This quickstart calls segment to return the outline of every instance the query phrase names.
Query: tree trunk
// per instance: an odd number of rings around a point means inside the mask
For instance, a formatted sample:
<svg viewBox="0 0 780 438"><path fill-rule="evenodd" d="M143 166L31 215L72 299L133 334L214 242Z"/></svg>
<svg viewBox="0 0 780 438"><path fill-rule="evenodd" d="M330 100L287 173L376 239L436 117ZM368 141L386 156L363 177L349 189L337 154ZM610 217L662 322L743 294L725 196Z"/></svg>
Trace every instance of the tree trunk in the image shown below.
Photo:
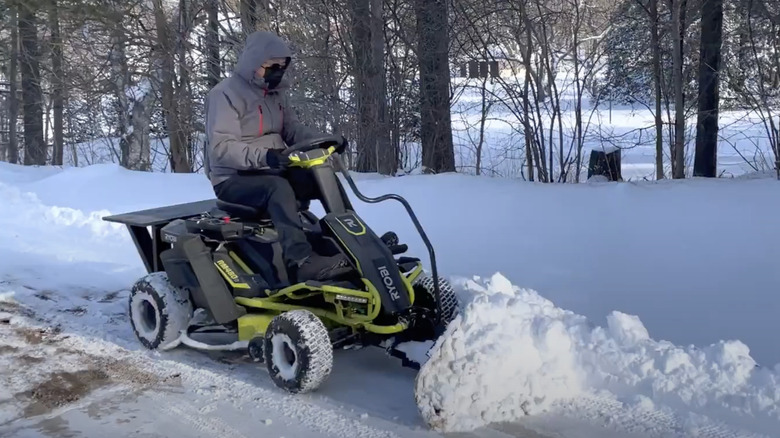
<svg viewBox="0 0 780 438"><path fill-rule="evenodd" d="M43 97L40 78L40 54L37 30L36 7L25 2L21 2L19 10L19 37L21 45L21 51L20 55L22 88L24 135L25 146L24 165L46 165L47 149L44 141L43 128Z"/></svg>
<svg viewBox="0 0 780 438"><path fill-rule="evenodd" d="M477 176L481 175L482 169L482 154L485 142L485 127L489 112L492 106L492 102L488 102L487 93L487 84L489 75L483 78L481 89L481 114L479 126L479 136L476 148L476 157L475 172Z"/></svg>
<svg viewBox="0 0 780 438"><path fill-rule="evenodd" d="M122 22L123 16L119 6L115 6L116 10L112 11L111 20L112 29L110 38L111 48L108 55L108 59L114 96L116 100L117 116L116 134L119 138L119 161L121 166L130 169L135 169L136 154L133 148L137 143L132 137L139 134L129 130L132 122L130 113L131 109L130 99L127 92L130 84L130 76L126 54L126 33Z"/></svg>
<svg viewBox="0 0 780 438"><path fill-rule="evenodd" d="M13 1L9 2L10 12L11 29L9 79L8 117L9 121L9 140L7 154L8 162L15 164L19 162L18 151L17 127L19 107L17 77L17 67L19 52L18 30L17 11L16 6Z"/></svg>
<svg viewBox="0 0 780 438"><path fill-rule="evenodd" d="M205 39L207 64L207 81L209 89L214 87L219 83L221 75L220 53L219 46L219 27L218 18L219 0L208 0L206 4L208 19Z"/></svg>
<svg viewBox="0 0 780 438"><path fill-rule="evenodd" d="M526 42L524 50L523 62L525 71L524 80L524 89L522 98L523 116L523 130L524 134L528 177L528 181L535 181L535 158L534 156L535 150L533 142L533 131L530 124L530 86L532 78L531 75L531 65L532 43L530 30L526 30Z"/></svg>
<svg viewBox="0 0 780 438"><path fill-rule="evenodd" d="M242 31L246 37L257 30L257 16L256 12L257 6L257 0L240 0L239 10L241 21Z"/></svg>
<svg viewBox="0 0 780 438"><path fill-rule="evenodd" d="M149 86L142 96L135 96L131 112L131 131L122 139L126 144L126 149L128 152L128 168L141 171L147 171L151 170L151 159L150 134L152 122L153 103L156 96L152 88Z"/></svg>
<svg viewBox="0 0 780 438"><path fill-rule="evenodd" d="M423 171L427 173L455 172L454 148L452 136L450 106L450 78L448 45L449 47L449 32L447 0L415 0L418 37L418 55L420 67L420 75L422 158Z"/></svg>
<svg viewBox="0 0 780 438"><path fill-rule="evenodd" d="M374 52L372 48L370 0L351 0L352 24L352 40L354 65L355 91L357 106L357 140L356 144L357 156L355 168L360 172L377 172L377 156L376 117L377 113L376 100L371 94L377 92L371 88L374 83L372 72Z"/></svg>
<svg viewBox="0 0 780 438"><path fill-rule="evenodd" d="M391 140L391 147L393 151L398 168L402 168L401 157L401 115L402 111L400 94L403 86L403 76L399 67L394 64L390 71L392 94L392 103L390 107L389 120L388 122Z"/></svg>
<svg viewBox="0 0 780 438"><path fill-rule="evenodd" d="M582 101L583 103L583 89L581 75L581 69L579 57L580 55L580 45L579 34L582 23L581 12L581 6L579 1L574 1L575 15L575 25L573 31L573 44L574 74L576 98L575 105L575 134L577 151L575 161L575 182L579 183L582 163L582 150L584 146Z"/></svg>
<svg viewBox="0 0 780 438"><path fill-rule="evenodd" d="M673 153L673 178L678 179L685 177L685 164L684 160L685 148L685 113L683 87L683 64L682 41L683 17L685 5L685 0L671 0L673 32L673 79L675 110L675 137Z"/></svg>
<svg viewBox="0 0 780 438"><path fill-rule="evenodd" d="M398 169L397 156L392 147L388 125L387 90L387 81L385 65L385 46L383 0L370 0L371 14L370 24L372 57L371 62L371 95L376 113L373 128L373 134L376 143L377 171L384 175L394 175Z"/></svg>
<svg viewBox="0 0 780 438"><path fill-rule="evenodd" d="M8 130L7 125L10 121L8 118L8 98L3 96L3 92L1 89L0 92L0 161L3 162L7 160L7 150L8 146L7 137ZM3 67L0 71L7 74L7 69Z"/></svg>
<svg viewBox="0 0 780 438"><path fill-rule="evenodd" d="M748 19L749 9L752 5L752 0L739 0L735 7L737 26L736 32L738 36L737 54L737 65L742 66L749 65L750 61L750 51L751 39ZM730 78L730 85L735 88L740 92L744 92L745 80L745 74L738 70L736 77Z"/></svg>
<svg viewBox="0 0 780 438"><path fill-rule="evenodd" d="M717 167L717 148L719 93L719 78L722 38L723 10L723 0L703 0L701 7L701 29L698 106L695 159L694 160L694 176L711 177L716 177Z"/></svg>
<svg viewBox="0 0 780 438"><path fill-rule="evenodd" d="M658 0L650 0L651 49L652 53L653 79L653 85L655 96L655 108L656 152L655 156L656 174L656 180L664 179L663 139L662 100L662 84L660 54L661 49L659 45L659 29Z"/></svg>
<svg viewBox="0 0 780 438"><path fill-rule="evenodd" d="M60 30L57 0L51 0L49 11L49 23L51 35L52 85L53 125L53 153L52 164L61 166L63 162L64 139L63 122L64 98L64 81L62 40L60 36Z"/></svg>
<svg viewBox="0 0 780 438"><path fill-rule="evenodd" d="M179 76L177 81L175 81L178 85L174 95L176 99L175 104L178 109L176 115L179 122L180 135L183 143L183 147L185 154L184 160L187 164L188 169L192 169L190 163L194 163L193 148L192 124L193 118L193 103L191 97L191 82L190 69L187 63L187 46L184 41L188 38L192 23L189 13L188 4L188 0L180 0L179 5L179 10L178 31L173 33L175 39L177 51L178 69Z"/></svg>
<svg viewBox="0 0 780 438"><path fill-rule="evenodd" d="M183 128L178 112L176 93L174 86L175 76L175 63L176 53L174 40L175 36L164 10L162 0L153 0L155 20L157 31L157 42L159 49L159 56L162 56L161 67L161 78L162 106L167 128L169 143L171 166L172 171L176 173L186 173L191 172L191 167L187 159L186 147L187 143L186 133Z"/></svg>

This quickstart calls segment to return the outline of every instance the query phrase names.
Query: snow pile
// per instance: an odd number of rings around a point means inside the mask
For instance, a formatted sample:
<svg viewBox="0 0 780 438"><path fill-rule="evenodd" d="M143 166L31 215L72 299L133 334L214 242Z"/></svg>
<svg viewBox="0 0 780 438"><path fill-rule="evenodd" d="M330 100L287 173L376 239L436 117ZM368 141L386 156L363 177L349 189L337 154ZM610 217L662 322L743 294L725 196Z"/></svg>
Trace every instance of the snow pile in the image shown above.
<svg viewBox="0 0 780 438"><path fill-rule="evenodd" d="M697 427L696 436L722 436L723 431L761 433L776 437L780 427L780 366L773 370L758 367L744 344L737 341L722 341L702 349L680 347L667 342L653 340L638 317L618 312L609 314L606 327L595 327L584 317L559 308L533 291L514 286L503 276L497 274L482 284L472 281L465 282L466 289L475 295L431 352L431 358L422 368L416 382L417 403L425 420L437 430L450 432L471 430L491 423L519 421L525 417L549 412L594 421L612 423L616 428L634 432L638 427L656 436L685 430L684 436ZM640 423L631 419L641 411L655 411Z"/></svg>
<svg viewBox="0 0 780 438"><path fill-rule="evenodd" d="M17 188L0 182L0 197L4 200L0 205L0 214L8 219L14 225L0 227L0 241L6 249L23 253L51 256L59 260L70 261L78 259L88 261L105 261L105 242L115 242L123 245L130 241L123 226L103 221L102 216L109 214L107 210L87 212L67 207L44 205L35 194L21 191ZM0 257L4 258L9 255L5 252Z"/></svg>
<svg viewBox="0 0 780 438"><path fill-rule="evenodd" d="M14 217L24 223L31 223L35 221L44 221L50 225L65 228L89 228L87 235L99 240L108 237L116 230L125 231L122 225L105 222L101 218L110 213L106 210L95 211L87 213L70 207L44 206L35 194L21 191L14 187L0 182L0 196L4 201L2 212L12 214L14 210L13 206L25 206L26 208L16 210Z"/></svg>
<svg viewBox="0 0 780 438"><path fill-rule="evenodd" d="M573 339L567 328L585 324L584 319L560 309L531 291L523 290L515 291L507 279L497 275L486 290L472 283L480 292L466 308L464 313L453 322L432 351L431 358L423 367L418 375L416 392L423 415L434 428L444 430L472 429L485 424L516 419L549 408L553 402L575 396L582 392L583 382L577 370Z"/></svg>

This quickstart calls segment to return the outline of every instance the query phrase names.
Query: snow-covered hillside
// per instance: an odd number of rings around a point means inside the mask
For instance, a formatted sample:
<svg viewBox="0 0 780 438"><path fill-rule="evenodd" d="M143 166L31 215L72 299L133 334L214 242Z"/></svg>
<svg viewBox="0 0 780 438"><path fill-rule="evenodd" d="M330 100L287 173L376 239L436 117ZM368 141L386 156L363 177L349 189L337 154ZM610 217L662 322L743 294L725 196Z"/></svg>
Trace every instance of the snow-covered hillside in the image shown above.
<svg viewBox="0 0 780 438"><path fill-rule="evenodd" d="M780 352L775 338L780 328L778 206L779 182L769 179L698 180L611 184L547 185L460 175L381 177L360 175L357 182L368 196L392 191L409 198L436 248L441 272L454 280L464 304L463 317L451 325L452 341L437 349L416 383L415 373L378 351L346 351L337 353L334 374L318 394L292 397L274 388L265 371L240 356L208 354L181 349L161 354L145 352L134 340L126 314L127 288L145 271L124 228L101 221L103 215L213 197L208 181L203 176L131 172L109 164L76 169L28 168L0 164L0 408L0 436L23 437L82 432L83 436L138 432L150 436L261 436L283 437L356 436L436 436L425 429L413 397L415 385L423 402L444 408L435 416L443 430L466 430L465 436L571 437L682 436L780 436ZM379 232L395 230L416 255L425 250L400 205L367 205L354 201L364 219Z"/></svg>

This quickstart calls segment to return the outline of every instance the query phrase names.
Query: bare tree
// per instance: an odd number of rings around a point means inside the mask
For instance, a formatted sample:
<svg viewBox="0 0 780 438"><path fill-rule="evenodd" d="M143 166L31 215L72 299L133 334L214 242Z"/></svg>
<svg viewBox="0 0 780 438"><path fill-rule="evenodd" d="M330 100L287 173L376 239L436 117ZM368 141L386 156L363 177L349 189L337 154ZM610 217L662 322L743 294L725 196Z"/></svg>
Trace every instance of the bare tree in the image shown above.
<svg viewBox="0 0 780 438"><path fill-rule="evenodd" d="M656 180L664 179L663 142L662 100L661 50L659 34L659 21L658 0L650 0L649 5L648 14L650 22L651 33L653 85L655 108L654 114L655 128L655 158Z"/></svg>
<svg viewBox="0 0 780 438"><path fill-rule="evenodd" d="M181 104L186 104L183 98L182 86L177 90L175 86L176 76L176 53L181 57L181 53L177 51L177 36L164 7L162 0L153 0L153 9L157 33L157 56L161 57L161 73L160 82L162 98L162 108L165 119L169 143L171 167L173 172L182 173L191 172L191 164L188 160L188 133L185 129L185 124L181 116L182 111L186 108ZM175 14L181 14L186 8L186 0L181 0ZM183 39L187 36L179 34L178 38ZM180 83L185 86L186 77Z"/></svg>
<svg viewBox="0 0 780 438"><path fill-rule="evenodd" d="M108 56L110 72L110 88L116 102L116 133L119 139L119 161L122 166L136 170L150 170L150 134L154 95L149 77L134 83L127 54L133 35L125 23L129 10L127 4L117 0L106 16L106 23L109 28L110 46ZM141 67L135 64L134 68Z"/></svg>
<svg viewBox="0 0 780 438"><path fill-rule="evenodd" d="M673 74L673 79L675 110L675 136L672 148L672 167L673 179L685 178L685 98L683 90L683 55L685 20L687 0L668 0L668 5L672 12Z"/></svg>
<svg viewBox="0 0 780 438"><path fill-rule="evenodd" d="M647 16L650 30L650 45L652 69L652 85L654 96L654 109L653 113L654 117L655 135L655 163L656 179L660 180L665 178L664 165L663 136L664 123L662 118L663 106L662 87L663 77L661 73L661 67L662 47L660 41L660 20L658 0L648 0L647 6L643 0L634 0L638 6L640 6Z"/></svg>
<svg viewBox="0 0 780 438"><path fill-rule="evenodd" d="M387 91L387 71L385 67L385 54L386 40L385 35L384 0L370 0L371 46L371 72L370 79L375 115L373 134L375 138L376 156L377 163L376 169L380 174L389 175L394 175L398 168L397 155L392 146L388 124Z"/></svg>
<svg viewBox="0 0 780 438"><path fill-rule="evenodd" d="M51 44L52 82L53 131L53 144L52 165L63 165L64 139L63 112L64 110L64 95L65 89L64 84L63 55L62 40L60 36L60 23L57 0L50 0L49 11L49 27L51 34L50 46Z"/></svg>
<svg viewBox="0 0 780 438"><path fill-rule="evenodd" d="M257 30L268 29L268 23L269 21L267 16L268 8L265 0L239 0L239 8L242 30L245 36L247 36Z"/></svg>
<svg viewBox="0 0 780 438"><path fill-rule="evenodd" d="M446 0L415 0L417 22L418 42L417 50L420 67L420 73L422 166L425 172L435 173L455 171L454 151L451 128L450 99L449 40L448 5Z"/></svg>
<svg viewBox="0 0 780 438"><path fill-rule="evenodd" d="M221 62L219 46L219 23L218 19L219 5L219 0L206 0L207 24L206 35L205 42L206 40L207 83L209 88L212 88L218 84L221 76Z"/></svg>
<svg viewBox="0 0 780 438"><path fill-rule="evenodd" d="M420 117L420 89L418 83L419 66L417 48L416 17L414 3L403 0L389 0L386 6L389 19L386 23L385 32L387 43L386 66L388 78L388 120L392 151L397 157L398 167L408 171L416 170L421 165L421 154L418 146L421 138Z"/></svg>
<svg viewBox="0 0 780 438"><path fill-rule="evenodd" d="M19 37L21 48L20 54L23 109L25 151L24 160L24 165L45 165L47 157L47 148L44 141L43 116L43 95L41 85L39 40L38 36L36 11L38 5L30 1L23 1L19 6Z"/></svg>
<svg viewBox="0 0 780 438"><path fill-rule="evenodd" d="M378 172L389 175L396 173L397 164L390 140L390 132L387 128L387 79L385 65L385 44L383 2L379 0L350 0L352 27L351 37L352 51L352 62L355 86L357 133L357 147L356 170L367 172Z"/></svg>
<svg viewBox="0 0 780 438"><path fill-rule="evenodd" d="M719 103L719 76L721 60L722 30L723 18L723 0L704 0L701 4L701 32L699 70L698 116L696 134L696 147L693 176L715 177L717 169L718 115Z"/></svg>
<svg viewBox="0 0 780 438"><path fill-rule="evenodd" d="M377 170L377 144L375 135L376 113L375 100L372 95L372 61L373 55L371 33L371 0L350 0L352 27L352 64L355 81L355 88L357 135L356 145L357 153L355 167L357 171L366 172L373 172Z"/></svg>
<svg viewBox="0 0 780 438"><path fill-rule="evenodd" d="M9 138L7 154L7 158L10 163L18 163L19 159L18 154L17 128L19 105L17 79L18 74L17 69L19 53L17 6L14 0L9 0L9 11L11 26L10 33L9 68L8 72L9 82L8 113L9 126L8 130Z"/></svg>

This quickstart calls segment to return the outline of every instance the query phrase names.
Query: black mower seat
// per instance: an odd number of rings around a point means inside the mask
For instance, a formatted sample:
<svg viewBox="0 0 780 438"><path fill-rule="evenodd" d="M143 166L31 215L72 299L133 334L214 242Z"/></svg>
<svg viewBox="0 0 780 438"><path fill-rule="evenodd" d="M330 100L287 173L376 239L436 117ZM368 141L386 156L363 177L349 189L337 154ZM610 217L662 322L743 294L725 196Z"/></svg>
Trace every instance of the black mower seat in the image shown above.
<svg viewBox="0 0 780 438"><path fill-rule="evenodd" d="M247 205L229 202L217 199L216 204L217 208L226 212L232 216L248 219L260 219L268 217L266 211Z"/></svg>
<svg viewBox="0 0 780 438"><path fill-rule="evenodd" d="M235 217L246 219L271 219L267 212L267 211L243 204L239 204L217 199L216 204L217 208ZM297 204L298 204L299 211L303 211L308 210L310 203L309 201L302 201L298 200Z"/></svg>

